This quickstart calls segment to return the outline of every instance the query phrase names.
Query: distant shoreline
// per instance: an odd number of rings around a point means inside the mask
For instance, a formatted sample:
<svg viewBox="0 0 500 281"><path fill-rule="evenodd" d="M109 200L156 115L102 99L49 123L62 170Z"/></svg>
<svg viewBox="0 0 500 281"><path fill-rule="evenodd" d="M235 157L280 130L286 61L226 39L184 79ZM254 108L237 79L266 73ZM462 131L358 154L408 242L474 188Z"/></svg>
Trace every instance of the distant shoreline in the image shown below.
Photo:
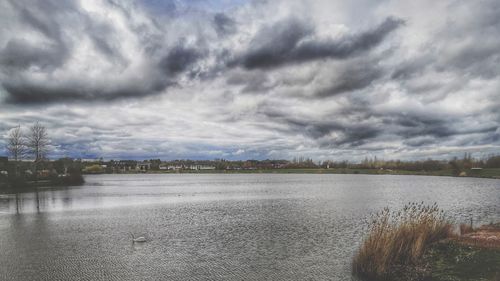
<svg viewBox="0 0 500 281"><path fill-rule="evenodd" d="M453 170L423 171L392 170L382 169L366 169L332 168L328 169L324 168L300 168L290 169L284 168L282 169L252 169L230 170L161 170L139 171L130 171L118 173L87 173L83 175L118 175L145 174L143 175L154 174L316 174L320 175L329 174L370 175L404 175L427 176L459 177L466 178L477 178L500 179L500 168L494 168L486 169L465 175L458 176L453 173ZM67 182L39 181L38 183L28 182L23 186L14 187L7 182L0 182L0 192L17 191L29 191L38 188L57 186L57 187L76 185L82 185L84 181Z"/></svg>
<svg viewBox="0 0 500 281"><path fill-rule="evenodd" d="M423 171L392 170L372 169L352 169L332 168L328 169L322 168L302 168L290 169L284 168L282 169L252 169L230 170L170 170L138 171L130 171L119 173L87 173L87 175L92 174L351 174L374 175L409 175L432 176L468 177L500 179L500 169L497 168L485 169L460 176L454 175L453 170Z"/></svg>

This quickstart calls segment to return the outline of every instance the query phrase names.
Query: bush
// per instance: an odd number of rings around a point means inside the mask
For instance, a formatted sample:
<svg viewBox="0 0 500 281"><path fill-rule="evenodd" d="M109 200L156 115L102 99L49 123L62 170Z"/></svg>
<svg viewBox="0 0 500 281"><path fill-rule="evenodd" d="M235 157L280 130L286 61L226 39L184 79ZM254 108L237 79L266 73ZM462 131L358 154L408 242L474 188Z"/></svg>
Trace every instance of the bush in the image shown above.
<svg viewBox="0 0 500 281"><path fill-rule="evenodd" d="M90 174L99 174L104 172L104 170L101 165L97 164L93 164L95 165L88 166L83 169L83 173Z"/></svg>
<svg viewBox="0 0 500 281"><path fill-rule="evenodd" d="M389 208L386 208L382 211L374 215L370 227L370 231L360 248L353 259L352 270L354 275L371 280L401 280L399 274L406 269L414 266L418 264L429 245L452 235L452 225L445 220L443 212L439 210L436 204L429 206L422 204L410 203L401 210L396 212L391 212Z"/></svg>

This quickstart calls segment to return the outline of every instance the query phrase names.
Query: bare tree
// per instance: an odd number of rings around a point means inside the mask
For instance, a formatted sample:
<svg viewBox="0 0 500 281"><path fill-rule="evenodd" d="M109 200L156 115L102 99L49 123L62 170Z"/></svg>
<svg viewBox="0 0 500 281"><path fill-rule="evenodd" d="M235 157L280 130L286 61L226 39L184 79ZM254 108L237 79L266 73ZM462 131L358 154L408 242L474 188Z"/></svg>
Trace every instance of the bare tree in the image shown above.
<svg viewBox="0 0 500 281"><path fill-rule="evenodd" d="M14 174L17 179L18 176L18 161L25 155L26 151L26 146L25 139L22 133L20 125L18 125L18 126L12 129L9 135L7 149L10 155L15 162L15 169Z"/></svg>
<svg viewBox="0 0 500 281"><path fill-rule="evenodd" d="M44 126L40 125L37 121L31 128L30 134L28 136L28 147L31 153L34 157L34 162L38 162L42 161L45 157L48 150L48 143L49 145L48 135Z"/></svg>
<svg viewBox="0 0 500 281"><path fill-rule="evenodd" d="M9 135L7 149L10 155L14 161L16 161L20 160L23 156L24 155L26 146L25 145L24 137L23 137L20 125L18 125L18 126L12 129Z"/></svg>
<svg viewBox="0 0 500 281"><path fill-rule="evenodd" d="M46 154L48 150L49 141L47 132L45 127L38 122L36 122L31 128L28 136L28 140L27 144L30 154L34 156L35 168L35 179L37 176L38 169L38 164L45 159Z"/></svg>

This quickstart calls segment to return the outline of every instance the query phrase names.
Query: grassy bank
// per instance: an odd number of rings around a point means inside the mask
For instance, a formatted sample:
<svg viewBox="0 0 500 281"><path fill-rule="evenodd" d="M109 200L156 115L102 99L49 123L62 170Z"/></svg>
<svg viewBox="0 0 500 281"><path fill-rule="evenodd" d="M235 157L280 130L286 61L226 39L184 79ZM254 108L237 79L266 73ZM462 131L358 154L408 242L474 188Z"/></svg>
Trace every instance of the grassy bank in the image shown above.
<svg viewBox="0 0 500 281"><path fill-rule="evenodd" d="M445 220L443 212L435 206L429 206L411 203L401 210L391 212L388 208L374 215L367 236L353 259L352 270L353 274L363 280L405 280L440 281L460 281L471 280L500 281L500 225L490 225L475 229L461 225L461 234L453 232L454 226Z"/></svg>
<svg viewBox="0 0 500 281"><path fill-rule="evenodd" d="M317 168L312 168L290 169L287 168L283 169L266 169L244 170L190 170L168 171L148 171L147 173L157 174L162 173L168 173L213 174L248 174L259 173L282 174L357 174L380 175L409 175L444 176L455 176L456 174L453 170L421 171L395 170L365 169L347 169L333 168L329 169ZM500 178L500 169L496 168L492 168L490 169L484 169L480 171L471 171L466 177ZM133 174L137 172L129 172Z"/></svg>
<svg viewBox="0 0 500 281"><path fill-rule="evenodd" d="M428 272L426 280L433 281L468 281L472 280L479 281L500 281L500 249L477 246L465 245L459 242L453 241L443 241L432 246L427 252L423 259L423 263L426 265Z"/></svg>

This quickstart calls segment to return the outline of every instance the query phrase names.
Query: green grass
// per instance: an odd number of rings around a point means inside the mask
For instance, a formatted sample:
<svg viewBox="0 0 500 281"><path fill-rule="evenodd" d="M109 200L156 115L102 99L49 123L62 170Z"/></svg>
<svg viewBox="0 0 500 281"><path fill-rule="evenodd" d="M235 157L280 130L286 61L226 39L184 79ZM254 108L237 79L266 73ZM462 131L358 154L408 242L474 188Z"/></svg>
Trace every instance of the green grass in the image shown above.
<svg viewBox="0 0 500 281"><path fill-rule="evenodd" d="M483 177L492 178L500 178L500 168L485 168L479 171L473 171L468 175L471 176Z"/></svg>
<svg viewBox="0 0 500 281"><path fill-rule="evenodd" d="M500 280L500 249L494 249L479 248L460 245L454 242L444 242L435 244L427 253L424 258L429 267L430 272L429 281L495 281Z"/></svg>
<svg viewBox="0 0 500 281"><path fill-rule="evenodd" d="M453 170L449 169L434 171L419 171L397 170L364 169L344 168L334 168L330 169L316 168L286 168L284 169L267 169L245 170L196 170L166 171L148 171L148 173L158 174L165 173L180 173L213 174L253 174L257 173L276 174L357 174L380 175L412 175L435 176L454 176ZM468 176L473 177L496 178L500 178L500 168L490 168L488 169L484 169L480 171L469 171ZM137 173L139 172L131 171L126 173Z"/></svg>
<svg viewBox="0 0 500 281"><path fill-rule="evenodd" d="M264 173L277 174L359 174L382 175L423 175L446 176L452 176L453 174L451 170L432 171L415 171L393 170L392 171L375 169L347 169L335 168L331 169L315 168L286 168L284 169L267 169L245 170L201 170L197 171L193 170L171 171L154 171L149 173L213 173L236 174Z"/></svg>

